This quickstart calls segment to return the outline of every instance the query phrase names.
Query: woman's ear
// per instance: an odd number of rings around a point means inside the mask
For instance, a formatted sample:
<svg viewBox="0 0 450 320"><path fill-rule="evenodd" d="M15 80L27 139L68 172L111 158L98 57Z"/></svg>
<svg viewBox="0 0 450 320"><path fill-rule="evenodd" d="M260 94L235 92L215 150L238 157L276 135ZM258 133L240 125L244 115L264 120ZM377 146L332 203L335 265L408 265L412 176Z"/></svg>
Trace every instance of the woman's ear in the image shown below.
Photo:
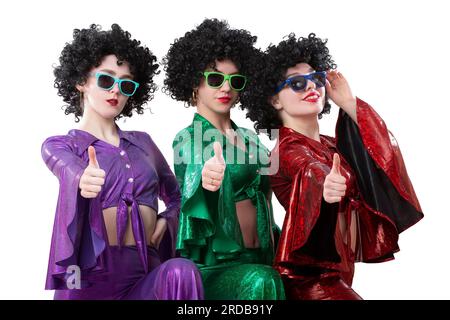
<svg viewBox="0 0 450 320"><path fill-rule="evenodd" d="M281 110L282 108L282 106L280 102L278 94L276 94L276 95L269 98L268 101L269 99L269 104L270 104L277 110Z"/></svg>
<svg viewBox="0 0 450 320"><path fill-rule="evenodd" d="M81 93L85 92L84 91L84 86L82 86L78 84L75 86L77 90Z"/></svg>
<svg viewBox="0 0 450 320"><path fill-rule="evenodd" d="M194 87L192 93L189 103L190 103L190 105L195 107L197 105L198 93L198 87Z"/></svg>

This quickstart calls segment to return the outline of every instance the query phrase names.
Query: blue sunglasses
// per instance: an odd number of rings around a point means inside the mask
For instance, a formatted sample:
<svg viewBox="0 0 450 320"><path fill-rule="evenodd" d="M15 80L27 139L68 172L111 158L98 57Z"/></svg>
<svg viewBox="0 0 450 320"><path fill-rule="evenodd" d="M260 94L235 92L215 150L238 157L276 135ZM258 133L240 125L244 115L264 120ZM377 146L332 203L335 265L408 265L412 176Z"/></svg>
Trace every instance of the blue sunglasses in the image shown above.
<svg viewBox="0 0 450 320"><path fill-rule="evenodd" d="M120 79L112 76L108 74L104 73L97 72L95 75L98 87L105 90L111 90L116 83L118 83L119 91L124 95L128 97L134 95L136 91L140 84L136 82L129 79Z"/></svg>
<svg viewBox="0 0 450 320"><path fill-rule="evenodd" d="M299 75L293 76L287 79L281 84L276 88L275 94L279 93L286 85L290 87L293 91L297 92L305 90L307 86L307 81L309 80L313 82L318 88L325 86L326 82L326 71L321 71L305 75Z"/></svg>

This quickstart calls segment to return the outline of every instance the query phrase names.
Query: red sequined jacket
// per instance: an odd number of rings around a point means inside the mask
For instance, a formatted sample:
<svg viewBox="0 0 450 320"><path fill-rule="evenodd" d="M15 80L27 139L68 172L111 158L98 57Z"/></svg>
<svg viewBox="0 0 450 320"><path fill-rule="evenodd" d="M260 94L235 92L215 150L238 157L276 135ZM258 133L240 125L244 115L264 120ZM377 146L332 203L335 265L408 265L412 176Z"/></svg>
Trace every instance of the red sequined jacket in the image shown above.
<svg viewBox="0 0 450 320"><path fill-rule="evenodd" d="M271 157L278 157L279 169L277 173L271 176L272 189L286 211L284 223L274 263L275 268L284 276L295 277L296 271L306 266L330 269L340 273L344 281L351 285L355 262L383 262L394 258L393 254L399 250L397 242L399 233L419 221L423 216L419 203L407 174L400 150L395 139L377 113L364 101L357 99L357 124L341 109L336 128L336 138L320 135L320 143L286 127L281 128L278 142L272 153ZM323 186L325 178L330 171L335 151L341 156L341 173L347 180L346 196L338 203L328 204L323 199Z"/></svg>

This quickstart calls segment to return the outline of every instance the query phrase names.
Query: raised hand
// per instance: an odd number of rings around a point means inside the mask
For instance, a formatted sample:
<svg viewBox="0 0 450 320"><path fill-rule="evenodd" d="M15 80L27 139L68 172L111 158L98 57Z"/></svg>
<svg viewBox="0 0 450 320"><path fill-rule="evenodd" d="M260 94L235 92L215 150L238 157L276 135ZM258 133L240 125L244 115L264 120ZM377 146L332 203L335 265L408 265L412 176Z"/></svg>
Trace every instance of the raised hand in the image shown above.
<svg viewBox="0 0 450 320"><path fill-rule="evenodd" d="M334 103L345 111L350 110L356 108L356 98L353 94L349 85L345 77L339 72L335 70L327 71L326 90L328 96Z"/></svg>
<svg viewBox="0 0 450 320"><path fill-rule="evenodd" d="M212 158L205 162L202 172L202 185L204 189L211 191L217 191L220 187L222 183L224 175L225 167L226 165L222 153L222 148L221 143L215 142L213 146L214 150L214 155Z"/></svg>
<svg viewBox="0 0 450 320"><path fill-rule="evenodd" d="M89 146L88 151L89 159L89 163L80 179L79 186L80 190L81 190L80 194L85 198L95 198L100 192L103 185L105 181L105 171L100 168L96 156L95 148L93 146Z"/></svg>
<svg viewBox="0 0 450 320"><path fill-rule="evenodd" d="M345 177L341 175L340 166L340 157L336 152L333 156L333 164L330 173L326 177L324 182L323 197L326 202L330 203L334 203L338 202L345 196L346 186L346 181Z"/></svg>

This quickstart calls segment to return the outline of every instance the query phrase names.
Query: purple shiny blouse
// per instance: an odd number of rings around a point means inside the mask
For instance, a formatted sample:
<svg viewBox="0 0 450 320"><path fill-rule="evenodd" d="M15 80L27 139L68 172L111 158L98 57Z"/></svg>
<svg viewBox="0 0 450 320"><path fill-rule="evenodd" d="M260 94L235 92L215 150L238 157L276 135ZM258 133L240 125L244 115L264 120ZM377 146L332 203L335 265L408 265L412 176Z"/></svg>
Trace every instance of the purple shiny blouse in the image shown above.
<svg viewBox="0 0 450 320"><path fill-rule="evenodd" d="M159 251L162 261L175 256L175 245L180 205L180 193L176 179L160 151L147 133L134 131L123 131L118 128L120 144L116 147L99 139L87 132L75 129L69 131L67 135L50 137L42 144L42 157L49 168L59 179L60 187L53 231L46 285L46 289L66 289L66 270L69 265L79 266L83 277L87 279L91 276L101 274L105 269L103 253L107 242L107 236L104 224L102 210L111 207L117 207L117 229L118 243L122 243L128 219L128 207L131 207L131 220L132 230L143 266L148 272L145 228L139 210L139 205L146 205L158 212L158 198L166 204L166 210L157 216L167 219L168 227L160 246ZM79 181L88 163L88 154L87 150L90 145L94 146L100 168L106 172L105 182L99 195L93 199L86 199L80 196Z"/></svg>

